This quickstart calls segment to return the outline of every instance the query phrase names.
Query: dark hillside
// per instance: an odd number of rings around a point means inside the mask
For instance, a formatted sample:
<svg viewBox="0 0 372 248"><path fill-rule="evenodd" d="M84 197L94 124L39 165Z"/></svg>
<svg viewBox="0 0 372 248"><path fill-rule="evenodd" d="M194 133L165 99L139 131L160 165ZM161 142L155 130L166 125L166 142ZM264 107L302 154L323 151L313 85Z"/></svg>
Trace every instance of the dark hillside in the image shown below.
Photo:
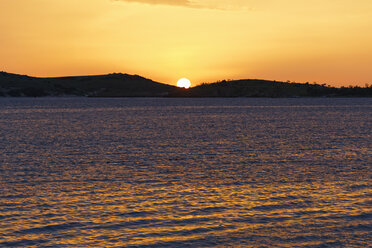
<svg viewBox="0 0 372 248"><path fill-rule="evenodd" d="M0 73L0 95L5 96L31 96L35 97L42 96L84 96L107 97L156 96L167 96L171 92L178 89L177 87L159 83L153 81L136 75L120 74L113 74L94 76L61 77L57 78L39 78L1 72Z"/></svg>
<svg viewBox="0 0 372 248"><path fill-rule="evenodd" d="M52 78L39 78L0 72L0 96L11 96L15 97L22 96L34 97L47 96L79 96L102 97L372 97L372 86L360 87L345 87L337 88L323 85L306 83L304 84L252 79L228 81L224 81L208 84L203 84L186 90L173 86L156 82L137 75L119 74L113 74L93 76L60 77Z"/></svg>
<svg viewBox="0 0 372 248"><path fill-rule="evenodd" d="M175 97L183 96L188 97L343 97L372 97L372 87L367 87L363 88L359 87L344 87L340 88L330 87L325 85L313 84L288 83L284 82L272 81L253 79L249 79L245 80L224 81L208 84L204 84L182 91L175 92Z"/></svg>

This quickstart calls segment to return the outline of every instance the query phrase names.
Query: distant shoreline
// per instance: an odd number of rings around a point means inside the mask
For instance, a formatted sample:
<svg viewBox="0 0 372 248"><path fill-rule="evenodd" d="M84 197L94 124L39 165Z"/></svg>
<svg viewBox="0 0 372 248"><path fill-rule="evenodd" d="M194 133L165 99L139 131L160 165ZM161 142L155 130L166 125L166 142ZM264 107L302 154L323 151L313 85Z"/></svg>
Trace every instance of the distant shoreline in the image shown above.
<svg viewBox="0 0 372 248"><path fill-rule="evenodd" d="M354 86L337 88L323 84L295 83L254 79L223 81L207 84L203 84L187 89L179 88L174 86L153 81L137 75L133 75L117 73L104 75L43 78L0 72L0 97L111 97L170 97L174 98L187 97L185 98L224 97L230 98L239 97L278 98L321 97L372 97L372 86L367 85L364 87Z"/></svg>

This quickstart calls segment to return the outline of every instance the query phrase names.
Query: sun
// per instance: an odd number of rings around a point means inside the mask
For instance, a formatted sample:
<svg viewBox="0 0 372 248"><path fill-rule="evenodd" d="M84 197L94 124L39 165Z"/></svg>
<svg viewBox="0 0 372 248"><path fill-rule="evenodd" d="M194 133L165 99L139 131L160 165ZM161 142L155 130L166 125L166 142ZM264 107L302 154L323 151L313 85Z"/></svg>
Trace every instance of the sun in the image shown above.
<svg viewBox="0 0 372 248"><path fill-rule="evenodd" d="M191 84L190 80L189 80L185 78L182 78L178 80L177 85L179 87L187 89L190 88Z"/></svg>

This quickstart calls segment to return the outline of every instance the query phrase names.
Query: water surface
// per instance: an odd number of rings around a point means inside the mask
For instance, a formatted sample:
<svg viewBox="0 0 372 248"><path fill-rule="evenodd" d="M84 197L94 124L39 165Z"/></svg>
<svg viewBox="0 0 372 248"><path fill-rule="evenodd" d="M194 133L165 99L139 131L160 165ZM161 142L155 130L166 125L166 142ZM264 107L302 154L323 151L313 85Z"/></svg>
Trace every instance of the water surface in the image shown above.
<svg viewBox="0 0 372 248"><path fill-rule="evenodd" d="M290 99L220 99L166 99L144 98L108 99L78 98L0 98L0 247L178 247L367 247L372 244L372 186L371 182L372 146L372 99L330 99L312 98Z"/></svg>

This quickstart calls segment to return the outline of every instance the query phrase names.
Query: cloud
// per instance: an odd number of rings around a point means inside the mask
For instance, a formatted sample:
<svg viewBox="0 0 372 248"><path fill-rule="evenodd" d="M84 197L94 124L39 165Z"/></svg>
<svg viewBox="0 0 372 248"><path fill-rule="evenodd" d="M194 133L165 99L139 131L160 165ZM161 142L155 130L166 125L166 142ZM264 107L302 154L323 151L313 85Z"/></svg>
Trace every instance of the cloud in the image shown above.
<svg viewBox="0 0 372 248"><path fill-rule="evenodd" d="M202 6L188 0L115 0L118 1L133 2L149 4L156 5L163 5L180 6L194 8L206 8Z"/></svg>
<svg viewBox="0 0 372 248"><path fill-rule="evenodd" d="M132 2L148 4L155 5L165 5L176 6L192 8L205 9L227 10L235 9L236 5L232 4L231 3L232 0L207 0L203 1L193 0L114 0L112 1Z"/></svg>
<svg viewBox="0 0 372 248"><path fill-rule="evenodd" d="M191 8L203 9L226 10L252 10L255 5L257 4L257 0L110 0L113 1L129 2L136 3L141 3L153 5L162 5L175 6ZM268 0L260 0L260 2L266 1Z"/></svg>

